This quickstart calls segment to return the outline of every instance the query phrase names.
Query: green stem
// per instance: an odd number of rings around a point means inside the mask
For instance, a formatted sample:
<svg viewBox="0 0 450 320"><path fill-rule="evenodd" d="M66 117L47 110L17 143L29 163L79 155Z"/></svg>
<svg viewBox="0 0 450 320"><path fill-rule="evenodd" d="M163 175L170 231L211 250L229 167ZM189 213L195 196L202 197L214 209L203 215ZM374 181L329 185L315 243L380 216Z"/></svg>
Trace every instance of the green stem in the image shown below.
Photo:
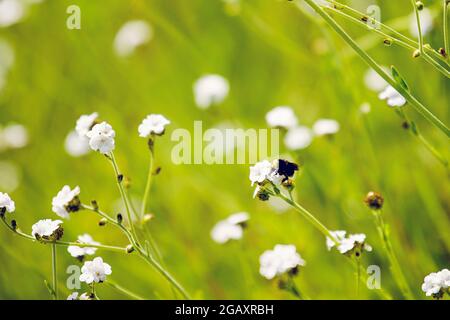
<svg viewBox="0 0 450 320"><path fill-rule="evenodd" d="M439 129L448 137L450 137L450 129L443 123L431 112L423 105L407 90L399 84L371 57L358 45L334 19L312 0L304 0L307 4L315 10L350 46L354 51L388 83L404 96L407 101L428 121Z"/></svg>
<svg viewBox="0 0 450 320"><path fill-rule="evenodd" d="M128 221L130 225L131 231L131 233L134 239L138 239L137 236L136 232L129 205L129 203L121 182L119 179L120 172L113 152L111 152L110 155L111 162L115 173L116 180L122 199L124 203L127 215Z"/></svg>
<svg viewBox="0 0 450 320"><path fill-rule="evenodd" d="M54 243L51 245L52 249L52 275L53 283L54 299L57 300L58 300L58 296L57 279L57 261L56 244Z"/></svg>
<svg viewBox="0 0 450 320"><path fill-rule="evenodd" d="M149 194L150 194L151 184L153 174L153 170L154 156L153 147L150 147L149 167L145 190L143 197L141 208L141 218L145 215Z"/></svg>
<svg viewBox="0 0 450 320"><path fill-rule="evenodd" d="M380 210L376 211L372 211L374 216L378 232L382 242L385 253L388 258L393 276L395 281L396 282L405 298L410 299L414 299L412 292L408 285L399 263L392 247L386 224L384 222L381 211Z"/></svg>
<svg viewBox="0 0 450 320"><path fill-rule="evenodd" d="M152 266L171 283L183 297L185 299L190 299L190 297L186 290L185 290L181 284L179 284L177 280L166 270L150 255L147 254L139 249L140 255L146 262Z"/></svg>
<svg viewBox="0 0 450 320"><path fill-rule="evenodd" d="M109 280L105 282L107 284L118 291L128 296L133 299L138 300L148 300L134 293L110 280Z"/></svg>
<svg viewBox="0 0 450 320"><path fill-rule="evenodd" d="M411 0L412 5L414 9L414 11L416 18L418 34L418 41L420 53L423 54L423 38L421 25L420 20L420 16L419 11L416 5L416 1L415 0Z"/></svg>
<svg viewBox="0 0 450 320"><path fill-rule="evenodd" d="M339 242L327 228L316 218L309 211L304 208L299 204L283 194L284 193L279 193L276 195L296 209L301 215L317 229L326 237L330 238L337 245L339 245Z"/></svg>
<svg viewBox="0 0 450 320"><path fill-rule="evenodd" d="M360 296L360 292L361 274L361 266L360 257L356 257L356 271L357 289L357 298L361 297Z"/></svg>
<svg viewBox="0 0 450 320"><path fill-rule="evenodd" d="M443 29L444 43L444 47L446 56L445 58L448 62L450 59L450 49L448 33L448 12L449 4L448 0L443 0L444 5L443 10Z"/></svg>

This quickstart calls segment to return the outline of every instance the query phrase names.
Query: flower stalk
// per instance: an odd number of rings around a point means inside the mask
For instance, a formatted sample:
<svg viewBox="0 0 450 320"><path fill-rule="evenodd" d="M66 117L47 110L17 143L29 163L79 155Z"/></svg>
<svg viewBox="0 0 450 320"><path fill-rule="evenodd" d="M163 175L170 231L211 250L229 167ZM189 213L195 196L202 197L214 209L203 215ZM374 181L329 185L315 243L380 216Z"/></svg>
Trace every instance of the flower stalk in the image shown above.
<svg viewBox="0 0 450 320"><path fill-rule="evenodd" d="M55 242L54 244L53 242L51 246L52 250L52 275L54 298L56 300L58 300L58 296L57 277L57 251Z"/></svg>

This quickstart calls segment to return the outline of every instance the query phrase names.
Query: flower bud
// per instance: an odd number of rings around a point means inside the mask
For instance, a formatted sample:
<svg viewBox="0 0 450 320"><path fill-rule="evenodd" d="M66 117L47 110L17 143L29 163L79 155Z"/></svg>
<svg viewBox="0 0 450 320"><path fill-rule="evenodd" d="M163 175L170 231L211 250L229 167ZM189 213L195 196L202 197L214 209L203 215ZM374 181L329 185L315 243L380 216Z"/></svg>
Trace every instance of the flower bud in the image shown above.
<svg viewBox="0 0 450 320"><path fill-rule="evenodd" d="M106 218L102 218L101 220L100 218L98 225L101 226L101 227L106 225L107 224L107 220Z"/></svg>
<svg viewBox="0 0 450 320"><path fill-rule="evenodd" d="M119 174L117 177L117 179L118 183L122 183L124 177L123 174Z"/></svg>
<svg viewBox="0 0 450 320"><path fill-rule="evenodd" d="M414 57L412 58L417 58L421 56L421 53L419 49L418 49L414 51L412 56Z"/></svg>
<svg viewBox="0 0 450 320"><path fill-rule="evenodd" d="M394 41L390 38L385 38L387 39L384 39L383 43L387 46L391 46L393 42Z"/></svg>
<svg viewBox="0 0 450 320"><path fill-rule="evenodd" d="M287 179L285 179L282 183L282 184L288 191L292 191L295 187L295 183L293 179L289 178Z"/></svg>
<svg viewBox="0 0 450 320"><path fill-rule="evenodd" d="M98 204L96 200L92 200L91 203L92 206L94 211L98 211L99 209L99 208Z"/></svg>
<svg viewBox="0 0 450 320"><path fill-rule="evenodd" d="M2 219L5 215L6 211L6 207L2 207L1 209L0 207L0 216Z"/></svg>
<svg viewBox="0 0 450 320"><path fill-rule="evenodd" d="M416 6L419 11L423 10L424 6L423 2L419 1L416 1Z"/></svg>
<svg viewBox="0 0 450 320"><path fill-rule="evenodd" d="M122 223L123 219L123 217L121 213L118 213L117 216L117 221L120 225Z"/></svg>
<svg viewBox="0 0 450 320"><path fill-rule="evenodd" d="M126 248L127 253L131 253L135 250L133 246L134 245L129 244Z"/></svg>
<svg viewBox="0 0 450 320"><path fill-rule="evenodd" d="M439 54L445 58L447 57L447 53L445 49L443 48L441 48L437 51L439 51Z"/></svg>
<svg viewBox="0 0 450 320"><path fill-rule="evenodd" d="M369 192L364 200L368 207L373 210L379 210L382 208L384 201L384 199L381 194L377 192L372 191L370 192Z"/></svg>
<svg viewBox="0 0 450 320"><path fill-rule="evenodd" d="M154 218L154 215L152 214L145 214L142 219L142 223L145 224L147 223Z"/></svg>
<svg viewBox="0 0 450 320"><path fill-rule="evenodd" d="M13 229L14 230L18 229L17 228L17 224L16 220L11 220L11 226Z"/></svg>

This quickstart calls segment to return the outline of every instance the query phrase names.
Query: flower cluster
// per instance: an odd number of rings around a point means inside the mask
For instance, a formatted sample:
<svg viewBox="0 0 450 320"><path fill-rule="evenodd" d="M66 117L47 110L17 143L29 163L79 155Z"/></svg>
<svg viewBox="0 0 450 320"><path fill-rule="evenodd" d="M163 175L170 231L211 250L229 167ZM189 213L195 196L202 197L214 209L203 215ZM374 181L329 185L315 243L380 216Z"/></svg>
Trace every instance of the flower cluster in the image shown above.
<svg viewBox="0 0 450 320"><path fill-rule="evenodd" d="M218 222L213 228L211 232L211 237L214 241L218 243L223 244L231 240L237 240L241 239L243 235L244 229L247 225L248 219L249 221L249 216L247 212L240 212L233 214L226 219Z"/></svg>
<svg viewBox="0 0 450 320"><path fill-rule="evenodd" d="M65 185L52 200L52 211L62 218L68 219L70 217L70 213L78 211L80 208L80 201L79 199L80 189L77 185L73 190L67 185Z"/></svg>
<svg viewBox="0 0 450 320"><path fill-rule="evenodd" d="M287 273L291 275L297 274L299 266L304 266L307 264L296 251L296 247L293 245L285 245L277 244L273 250L268 250L263 253L260 257L260 274L264 277L269 280Z"/></svg>
<svg viewBox="0 0 450 320"><path fill-rule="evenodd" d="M83 260L86 255L93 255L97 252L97 248L93 247L68 246L68 251L71 256L76 258L80 260L80 261ZM93 240L93 238L88 234L84 234L79 236L78 237L77 243L78 242L82 244L88 244L99 245L100 243Z"/></svg>
<svg viewBox="0 0 450 320"><path fill-rule="evenodd" d="M290 150L299 150L307 148L312 142L314 137L323 136L330 136L336 134L340 129L340 125L336 120L330 119L319 119L313 124L312 129L308 128L307 126L299 125L297 116L291 107L287 106L277 106L266 114L266 121L269 127L278 128L282 128L287 130L284 140L285 146Z"/></svg>
<svg viewBox="0 0 450 320"><path fill-rule="evenodd" d="M145 118L139 126L138 128L139 136L144 138L148 138L153 135L155 135L159 136L163 135L165 131L165 127L169 124L170 124L170 121L160 114L150 114Z"/></svg>
<svg viewBox="0 0 450 320"><path fill-rule="evenodd" d="M198 79L194 84L193 88L195 101L198 108L202 109L206 109L214 105L222 103L228 95L229 91L229 84L227 80L223 77L219 75L215 74L208 74Z"/></svg>
<svg viewBox="0 0 450 320"><path fill-rule="evenodd" d="M32 226L32 236L38 240L55 241L61 238L63 234L62 221L58 220L44 219L45 220L40 220Z"/></svg>
<svg viewBox="0 0 450 320"><path fill-rule="evenodd" d="M92 294L84 293L80 295L79 294L78 292L74 292L68 296L67 299L68 300L91 300L94 298L90 295Z"/></svg>
<svg viewBox="0 0 450 320"><path fill-rule="evenodd" d="M120 57L127 57L134 53L137 48L145 44L150 41L153 35L153 31L150 25L146 21L140 20L133 20L127 22L121 27L116 36L114 42L114 49L116 54Z"/></svg>
<svg viewBox="0 0 450 320"><path fill-rule="evenodd" d="M424 282L422 285L422 290L425 292L426 296L431 296L436 299L442 299L445 293L450 294L450 270L444 269L436 273L431 273L424 278Z"/></svg>
<svg viewBox="0 0 450 320"><path fill-rule="evenodd" d="M0 211L2 214L2 215L6 212L7 212L11 213L15 211L15 203L10 197L8 194L0 192Z"/></svg>
<svg viewBox="0 0 450 320"><path fill-rule="evenodd" d="M108 264L103 262L103 260L101 257L97 257L90 261L86 261L81 269L82 274L80 275L79 280L88 284L105 282L106 276L111 274L112 272L111 266Z"/></svg>
<svg viewBox="0 0 450 320"><path fill-rule="evenodd" d="M353 256L359 257L364 250L368 252L372 251L372 247L366 243L366 234L350 234L346 237L347 232L342 230L338 230L336 231L331 231L332 236L338 241L338 245L329 237L326 238L326 244L329 251L336 246L337 250L342 254L349 256Z"/></svg>

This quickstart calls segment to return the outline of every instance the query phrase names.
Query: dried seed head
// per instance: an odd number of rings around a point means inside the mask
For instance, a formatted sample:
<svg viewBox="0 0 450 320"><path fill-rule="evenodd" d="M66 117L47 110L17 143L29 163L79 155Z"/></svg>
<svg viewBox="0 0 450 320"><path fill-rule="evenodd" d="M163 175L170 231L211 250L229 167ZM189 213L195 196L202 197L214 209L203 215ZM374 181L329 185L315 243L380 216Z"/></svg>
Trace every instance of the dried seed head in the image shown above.
<svg viewBox="0 0 450 320"><path fill-rule="evenodd" d="M259 200L264 201L268 201L270 197L270 196L267 191L263 189L259 189L256 194L256 196Z"/></svg>
<svg viewBox="0 0 450 320"><path fill-rule="evenodd" d="M76 212L80 210L81 206L81 202L78 196L75 196L65 207L65 208L67 211L68 212Z"/></svg>
<svg viewBox="0 0 450 320"><path fill-rule="evenodd" d="M384 201L384 199L381 194L377 192L372 191L368 193L365 199L365 202L370 209L375 210L379 210L382 208Z"/></svg>

